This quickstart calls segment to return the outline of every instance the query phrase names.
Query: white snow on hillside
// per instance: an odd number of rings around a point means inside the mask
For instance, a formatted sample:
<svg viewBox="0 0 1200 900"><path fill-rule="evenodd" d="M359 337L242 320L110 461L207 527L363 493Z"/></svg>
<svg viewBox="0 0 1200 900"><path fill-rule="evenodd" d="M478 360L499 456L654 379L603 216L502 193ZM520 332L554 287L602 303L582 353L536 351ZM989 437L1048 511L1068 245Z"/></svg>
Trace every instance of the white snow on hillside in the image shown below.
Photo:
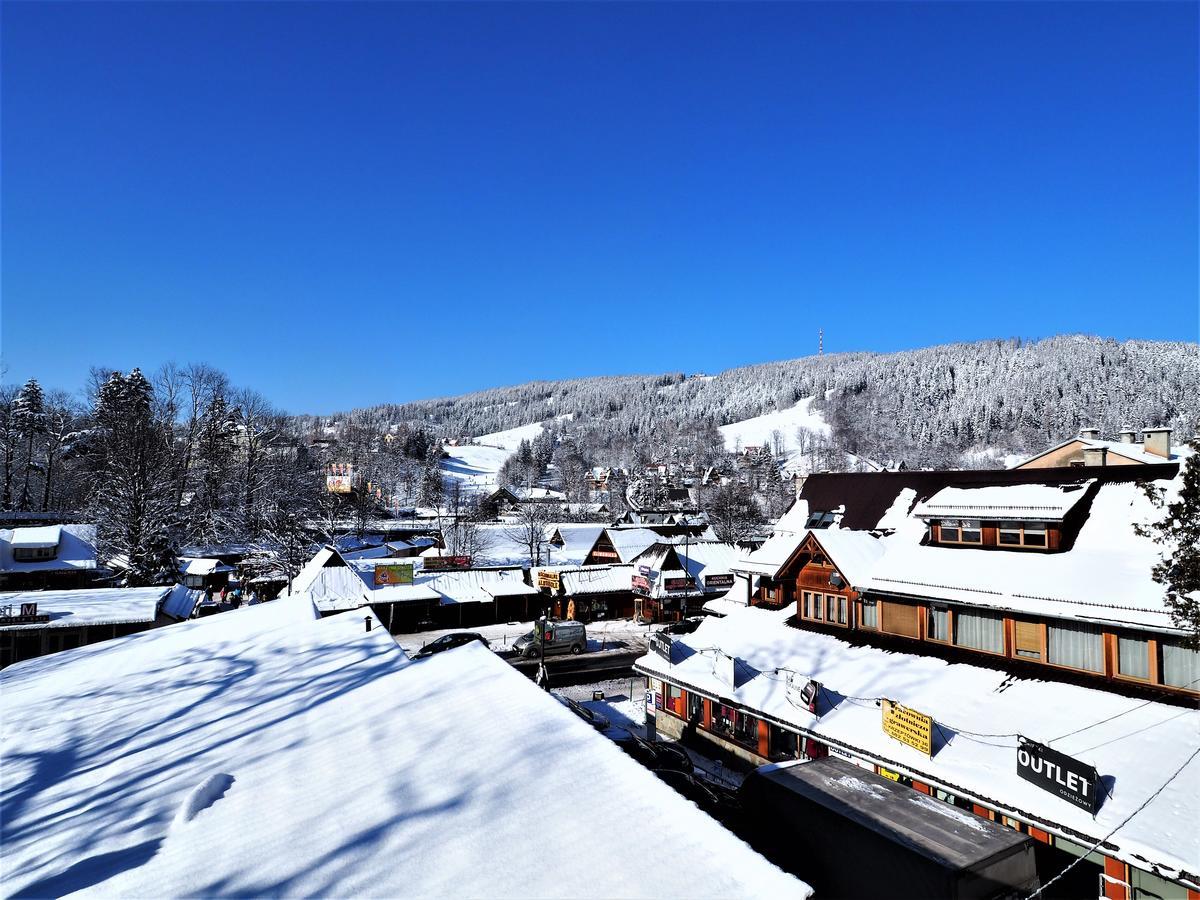
<svg viewBox="0 0 1200 900"><path fill-rule="evenodd" d="M479 436L473 439L475 444L502 448L514 453L523 439L531 442L541 434L544 429L542 421L520 426Z"/></svg>
<svg viewBox="0 0 1200 900"><path fill-rule="evenodd" d="M505 448L490 446L464 445L462 446L447 446L443 448L448 457L441 460L441 470L448 490L452 481L460 482L465 490L472 492L491 493L498 485L498 473L505 460L511 455L512 451Z"/></svg>
<svg viewBox="0 0 1200 900"><path fill-rule="evenodd" d="M813 397L800 399L793 407L722 426L718 428L724 437L726 449L732 452L739 446L743 448L754 446L771 446L773 432L777 430L782 434L784 450L789 452L798 449L796 434L797 427L802 426L822 435L828 435L831 429L819 413L809 409Z"/></svg>

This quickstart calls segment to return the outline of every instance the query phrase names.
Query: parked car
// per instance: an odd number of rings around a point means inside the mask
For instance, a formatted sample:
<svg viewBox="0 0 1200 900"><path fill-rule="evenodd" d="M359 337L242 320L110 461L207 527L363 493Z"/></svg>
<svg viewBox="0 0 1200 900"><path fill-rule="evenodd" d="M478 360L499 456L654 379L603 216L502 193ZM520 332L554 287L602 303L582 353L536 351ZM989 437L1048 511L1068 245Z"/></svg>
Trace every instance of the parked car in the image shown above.
<svg viewBox="0 0 1200 900"><path fill-rule="evenodd" d="M633 758L653 771L672 770L684 773L689 775L694 772L694 765L689 755L681 748L673 744L660 742L648 742L634 735L630 735L614 742Z"/></svg>
<svg viewBox="0 0 1200 900"><path fill-rule="evenodd" d="M703 617L691 617L671 624L666 627L665 631L670 634L689 634L695 631L703 621Z"/></svg>
<svg viewBox="0 0 1200 900"><path fill-rule="evenodd" d="M488 641L481 634L470 632L456 632L444 635L427 644L423 645L416 655L417 658L422 658L476 641L480 642L486 647L490 646Z"/></svg>
<svg viewBox="0 0 1200 900"><path fill-rule="evenodd" d="M727 822L736 816L740 808L736 793L687 773L671 769L663 769L656 772L659 778L713 817Z"/></svg>
<svg viewBox="0 0 1200 900"><path fill-rule="evenodd" d="M565 621L552 621L546 624L545 653L549 655L568 652L574 654L583 653L587 647L586 629L583 623L571 620ZM543 643L536 627L535 630L517 639L513 646L514 651L523 658L537 658L541 653Z"/></svg>
<svg viewBox="0 0 1200 900"><path fill-rule="evenodd" d="M606 717L572 699L563 697L558 698L572 711L591 726L599 731L605 731L610 727L611 723Z"/></svg>

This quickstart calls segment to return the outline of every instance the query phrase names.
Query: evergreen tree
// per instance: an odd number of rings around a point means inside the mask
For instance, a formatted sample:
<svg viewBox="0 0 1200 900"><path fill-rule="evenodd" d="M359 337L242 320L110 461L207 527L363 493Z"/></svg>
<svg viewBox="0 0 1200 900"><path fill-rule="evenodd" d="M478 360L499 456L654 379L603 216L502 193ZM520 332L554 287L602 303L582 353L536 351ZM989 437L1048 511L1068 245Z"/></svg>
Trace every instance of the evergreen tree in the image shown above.
<svg viewBox="0 0 1200 900"><path fill-rule="evenodd" d="M12 410L12 423L20 437L25 441L24 477L19 502L19 510L30 510L31 499L30 484L31 473L41 468L36 461L33 448L35 439L46 430L44 393L36 379L29 379L14 399Z"/></svg>
<svg viewBox="0 0 1200 900"><path fill-rule="evenodd" d="M1190 444L1192 451L1184 464L1180 494L1173 502L1166 504L1162 518L1151 526L1138 528L1139 533L1151 537L1164 548L1162 560L1152 569L1153 579L1164 587L1166 604L1177 627L1186 630L1194 646L1200 646L1200 439ZM1151 489L1151 497L1162 508L1162 496Z"/></svg>

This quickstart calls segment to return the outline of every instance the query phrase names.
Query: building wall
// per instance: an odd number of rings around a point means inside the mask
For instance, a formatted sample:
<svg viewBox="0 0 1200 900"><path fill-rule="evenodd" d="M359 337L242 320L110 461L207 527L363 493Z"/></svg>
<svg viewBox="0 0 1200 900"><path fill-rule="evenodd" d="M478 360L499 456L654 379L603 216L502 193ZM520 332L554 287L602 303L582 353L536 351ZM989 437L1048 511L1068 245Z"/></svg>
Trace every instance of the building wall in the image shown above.
<svg viewBox="0 0 1200 900"><path fill-rule="evenodd" d="M1032 469L1066 467L1075 464L1082 464L1084 444L1079 441L1073 441L1064 447L1040 457L1021 464L1015 467L1019 469ZM1109 451L1106 455L1106 465L1113 466L1134 466L1144 464Z"/></svg>

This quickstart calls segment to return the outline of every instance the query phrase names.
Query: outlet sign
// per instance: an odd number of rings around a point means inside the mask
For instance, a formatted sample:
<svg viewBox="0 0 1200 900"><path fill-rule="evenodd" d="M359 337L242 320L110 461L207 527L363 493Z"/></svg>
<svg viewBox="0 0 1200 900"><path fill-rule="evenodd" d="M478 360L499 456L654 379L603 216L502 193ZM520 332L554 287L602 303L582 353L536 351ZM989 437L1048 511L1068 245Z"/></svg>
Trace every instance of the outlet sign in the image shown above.
<svg viewBox="0 0 1200 900"><path fill-rule="evenodd" d="M1094 815L1098 805L1099 776L1095 768L1042 744L1022 738L1017 749L1017 774L1023 779Z"/></svg>
<svg viewBox="0 0 1200 900"><path fill-rule="evenodd" d="M650 649L670 664L671 659L671 654L672 638L667 634L660 631L652 634L650 641Z"/></svg>

